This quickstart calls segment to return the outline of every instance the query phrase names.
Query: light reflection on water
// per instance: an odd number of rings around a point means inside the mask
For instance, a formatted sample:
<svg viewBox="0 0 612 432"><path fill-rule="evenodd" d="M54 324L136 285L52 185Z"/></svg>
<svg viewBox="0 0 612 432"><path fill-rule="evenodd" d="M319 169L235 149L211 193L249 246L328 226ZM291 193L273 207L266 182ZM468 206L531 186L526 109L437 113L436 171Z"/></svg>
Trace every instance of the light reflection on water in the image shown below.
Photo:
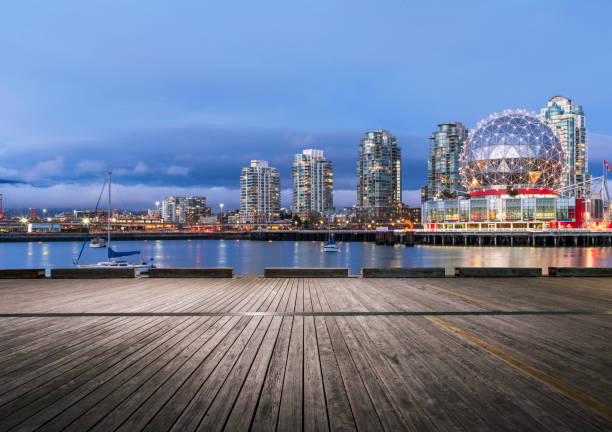
<svg viewBox="0 0 612 432"><path fill-rule="evenodd" d="M268 242L224 240L157 240L146 241L115 242L117 250L140 249L142 258L154 257L155 264L162 267L234 267L236 274L262 274L265 267L348 267L351 274L358 274L361 267L418 266L443 266L450 270L456 266L518 267L577 266L595 267L600 266L612 267L612 247L563 248L426 246L406 247L400 245L390 246L378 246L373 243L361 242L340 242L341 251L337 253L322 253L322 242L303 241L299 242L288 241ZM0 243L0 268L37 268L72 267L72 257L77 255L81 246L80 242L23 243ZM86 247L80 262L92 263L105 259L106 249L92 249Z"/></svg>

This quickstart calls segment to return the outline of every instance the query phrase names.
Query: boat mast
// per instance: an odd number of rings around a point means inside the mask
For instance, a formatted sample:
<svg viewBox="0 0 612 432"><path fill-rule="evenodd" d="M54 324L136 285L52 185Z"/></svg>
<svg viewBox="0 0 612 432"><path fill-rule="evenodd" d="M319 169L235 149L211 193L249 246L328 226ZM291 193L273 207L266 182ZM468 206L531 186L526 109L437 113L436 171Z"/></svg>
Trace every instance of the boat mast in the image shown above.
<svg viewBox="0 0 612 432"><path fill-rule="evenodd" d="M108 175L108 205L107 226L107 247L110 248L111 236L111 174L112 174L109 170Z"/></svg>

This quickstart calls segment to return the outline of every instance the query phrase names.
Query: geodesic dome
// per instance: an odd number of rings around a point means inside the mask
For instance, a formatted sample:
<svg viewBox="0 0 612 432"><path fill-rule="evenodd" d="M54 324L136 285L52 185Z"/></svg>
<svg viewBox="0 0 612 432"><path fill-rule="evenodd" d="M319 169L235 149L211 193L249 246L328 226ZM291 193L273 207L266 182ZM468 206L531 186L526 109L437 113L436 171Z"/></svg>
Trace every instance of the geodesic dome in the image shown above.
<svg viewBox="0 0 612 432"><path fill-rule="evenodd" d="M505 111L480 122L477 129L471 131L461 157L461 172L464 184L468 191L505 188L509 186L517 188L537 188L556 189L562 185L566 166L566 158L562 145L547 121L521 110L522 111Z"/></svg>

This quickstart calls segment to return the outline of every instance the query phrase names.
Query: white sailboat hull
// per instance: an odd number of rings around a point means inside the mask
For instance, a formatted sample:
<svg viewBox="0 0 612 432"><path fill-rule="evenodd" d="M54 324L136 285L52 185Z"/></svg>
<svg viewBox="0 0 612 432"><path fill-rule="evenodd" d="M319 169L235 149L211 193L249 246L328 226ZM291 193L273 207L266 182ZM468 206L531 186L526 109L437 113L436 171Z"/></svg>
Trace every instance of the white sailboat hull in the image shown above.
<svg viewBox="0 0 612 432"><path fill-rule="evenodd" d="M130 263L126 261L105 261L92 264L78 264L77 267L80 268L134 268L138 269L142 273L147 273L152 266L151 264L138 264Z"/></svg>

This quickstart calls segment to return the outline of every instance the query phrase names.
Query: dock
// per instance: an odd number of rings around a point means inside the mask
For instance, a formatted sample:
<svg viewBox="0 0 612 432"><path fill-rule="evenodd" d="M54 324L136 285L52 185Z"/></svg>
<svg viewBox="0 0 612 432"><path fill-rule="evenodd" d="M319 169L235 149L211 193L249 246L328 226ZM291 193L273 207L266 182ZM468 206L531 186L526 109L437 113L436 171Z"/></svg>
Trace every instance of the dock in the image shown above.
<svg viewBox="0 0 612 432"><path fill-rule="evenodd" d="M379 245L403 245L407 246L422 245L449 246L501 246L562 247L612 247L612 230L591 231L584 229L549 229L545 230L527 229L504 229L494 230L483 227L483 229L459 230L355 230L343 229L333 230L334 240L342 242L373 242ZM326 241L329 235L328 230L254 230L252 231L224 231L202 232L194 231L172 232L138 231L112 232L112 241L198 240L235 240L272 241ZM0 243L13 242L40 242L83 241L84 233L62 232L60 233L0 233Z"/></svg>
<svg viewBox="0 0 612 432"><path fill-rule="evenodd" d="M0 280L0 430L140 431L355 430L364 431L551 430L612 431L612 283L610 278L340 278L271 278L240 276L232 278L50 279Z"/></svg>

